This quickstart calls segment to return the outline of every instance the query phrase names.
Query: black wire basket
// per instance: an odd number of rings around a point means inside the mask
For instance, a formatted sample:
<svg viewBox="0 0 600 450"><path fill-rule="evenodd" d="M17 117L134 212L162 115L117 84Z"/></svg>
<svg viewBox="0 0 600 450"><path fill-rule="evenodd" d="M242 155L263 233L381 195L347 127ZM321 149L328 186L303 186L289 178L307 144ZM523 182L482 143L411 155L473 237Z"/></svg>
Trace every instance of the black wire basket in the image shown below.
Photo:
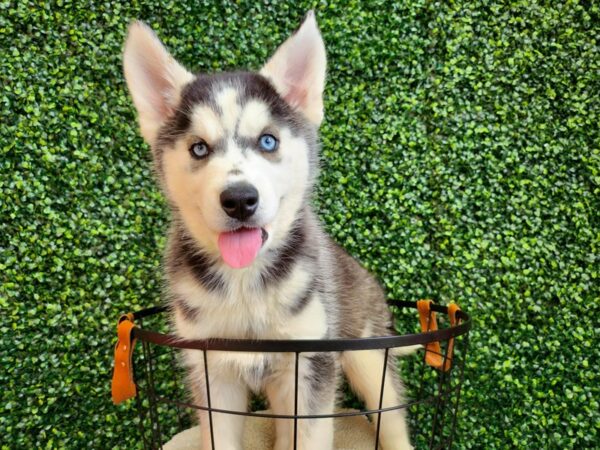
<svg viewBox="0 0 600 450"><path fill-rule="evenodd" d="M127 397L135 396L138 416L136 420L144 449L162 449L165 442L175 435L193 426L198 410L207 411L210 423L212 450L219 450L212 429L213 413L242 415L264 420L289 420L294 422L294 450L297 448L297 422L303 420L333 418L334 421L363 416L378 425L372 427L372 444L362 448L379 449L379 418L388 411L406 409L411 435L411 443L417 449L451 449L456 432L458 412L471 319L468 314L456 307L436 305L428 301L413 302L390 300L389 305L394 313L396 329L418 330L415 312L407 314L411 309L419 311L421 331L411 334L352 339L298 340L240 340L228 339L182 340L173 335L152 330L168 330L167 307L154 307L121 317L120 324L124 321L129 325L125 331L119 331L119 341L115 350L115 378L119 367L126 368L131 388ZM232 411L211 407L208 358L207 353L212 351L247 352L278 352L295 354L295 415L284 415L261 411L265 406L264 398L254 397L247 411ZM297 415L298 371L299 355L309 352L336 352L380 349L385 355L381 379L372 381L380 386L379 408L368 409L345 388L344 406L351 407L328 415ZM207 405L194 404L185 388L185 370L178 360L178 349L193 349L203 353L205 368ZM382 407L386 373L389 367L396 367L406 388L406 402L398 405ZM413 354L398 359L396 364L388 366L387 362L400 348L416 348ZM132 353L136 341L142 343L142 352ZM118 359L120 348L127 355L126 359ZM113 400L115 392L115 381L113 377Z"/></svg>

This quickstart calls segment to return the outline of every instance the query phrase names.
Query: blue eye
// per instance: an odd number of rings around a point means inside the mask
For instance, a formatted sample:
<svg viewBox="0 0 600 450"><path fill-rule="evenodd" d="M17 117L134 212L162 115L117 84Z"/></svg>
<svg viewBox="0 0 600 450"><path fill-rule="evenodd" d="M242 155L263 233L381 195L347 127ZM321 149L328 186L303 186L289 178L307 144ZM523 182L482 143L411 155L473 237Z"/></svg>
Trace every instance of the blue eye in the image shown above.
<svg viewBox="0 0 600 450"><path fill-rule="evenodd" d="M189 150L191 155L196 159L202 159L209 155L209 148L207 144L203 141L200 141L195 143L191 146Z"/></svg>
<svg viewBox="0 0 600 450"><path fill-rule="evenodd" d="M278 141L273 135L269 134L262 134L259 139L259 143L260 149L266 152L272 152L276 150L278 146Z"/></svg>

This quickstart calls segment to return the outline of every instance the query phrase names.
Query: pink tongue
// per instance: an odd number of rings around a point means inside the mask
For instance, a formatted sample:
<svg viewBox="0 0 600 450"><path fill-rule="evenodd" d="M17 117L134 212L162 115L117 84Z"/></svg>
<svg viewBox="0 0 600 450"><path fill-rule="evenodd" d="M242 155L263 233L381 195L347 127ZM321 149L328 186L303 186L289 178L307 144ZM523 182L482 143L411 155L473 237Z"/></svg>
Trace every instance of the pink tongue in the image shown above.
<svg viewBox="0 0 600 450"><path fill-rule="evenodd" d="M221 233L218 238L218 245L222 256L225 262L233 268L242 268L251 264L258 253L262 245L262 232L260 228L255 228L249 229L243 228L235 231Z"/></svg>

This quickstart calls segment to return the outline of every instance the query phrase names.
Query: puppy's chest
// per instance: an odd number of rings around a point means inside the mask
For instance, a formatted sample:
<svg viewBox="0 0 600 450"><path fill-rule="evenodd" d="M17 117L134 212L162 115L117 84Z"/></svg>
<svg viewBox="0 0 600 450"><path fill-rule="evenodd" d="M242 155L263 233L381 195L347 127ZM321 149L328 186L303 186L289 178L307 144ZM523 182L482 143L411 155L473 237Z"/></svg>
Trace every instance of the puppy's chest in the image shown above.
<svg viewBox="0 0 600 450"><path fill-rule="evenodd" d="M232 301L228 299L216 299L210 295L198 295L178 299L175 308L175 323L179 335L186 338L196 339L215 338L238 338L242 339L277 338L280 320L276 308L268 307L265 302L255 296L247 295ZM193 314L188 314L184 312L186 308L193 309Z"/></svg>
<svg viewBox="0 0 600 450"><path fill-rule="evenodd" d="M190 339L221 338L260 339L321 339L327 334L327 319L322 300L317 293L306 293L306 286L276 286L263 289L250 289L243 286L231 289L226 293L208 292L192 280L186 279L172 285L171 288L176 295L174 303L174 322L179 336ZM311 298L304 300L303 310L297 311L293 306L297 300L307 295Z"/></svg>

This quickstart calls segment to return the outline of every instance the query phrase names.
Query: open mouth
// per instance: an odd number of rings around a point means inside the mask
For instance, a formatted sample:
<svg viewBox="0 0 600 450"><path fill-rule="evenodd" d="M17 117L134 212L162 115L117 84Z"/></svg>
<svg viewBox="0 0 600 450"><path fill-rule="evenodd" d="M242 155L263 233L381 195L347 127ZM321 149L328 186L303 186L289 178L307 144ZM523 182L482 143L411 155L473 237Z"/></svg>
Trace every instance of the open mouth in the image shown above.
<svg viewBox="0 0 600 450"><path fill-rule="evenodd" d="M260 250L268 238L268 232L263 228L249 228L243 227L235 230L220 233L218 237L218 246L222 257L226 264L233 268L243 268L248 266L254 261Z"/></svg>

